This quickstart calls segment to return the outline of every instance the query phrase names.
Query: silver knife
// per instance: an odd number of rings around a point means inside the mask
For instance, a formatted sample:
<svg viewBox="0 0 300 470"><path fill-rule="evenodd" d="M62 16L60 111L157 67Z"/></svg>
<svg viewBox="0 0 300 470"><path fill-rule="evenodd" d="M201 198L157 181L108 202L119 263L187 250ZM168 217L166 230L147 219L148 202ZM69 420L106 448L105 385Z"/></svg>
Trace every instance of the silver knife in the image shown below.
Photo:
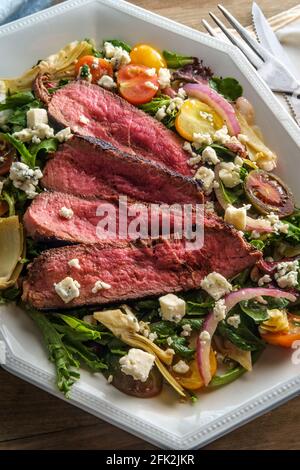
<svg viewBox="0 0 300 470"><path fill-rule="evenodd" d="M261 44L266 49L271 53L284 64L285 64L288 70L294 75L297 73L294 66L276 36L259 6L253 1L252 10L252 17L253 25L257 38ZM300 127L300 100L293 96L289 97L286 96L286 99L291 109L294 118Z"/></svg>

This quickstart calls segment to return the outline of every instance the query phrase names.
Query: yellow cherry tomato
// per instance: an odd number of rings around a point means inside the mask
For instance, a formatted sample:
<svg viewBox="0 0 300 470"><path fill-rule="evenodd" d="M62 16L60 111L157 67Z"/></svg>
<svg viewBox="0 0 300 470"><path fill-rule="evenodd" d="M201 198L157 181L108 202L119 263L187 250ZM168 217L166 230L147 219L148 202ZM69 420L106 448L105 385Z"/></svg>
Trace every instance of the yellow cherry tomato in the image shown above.
<svg viewBox="0 0 300 470"><path fill-rule="evenodd" d="M185 139L189 141L193 141L193 134L195 133L208 134L213 136L216 130L222 128L224 121L210 106L196 99L188 99L183 104L175 120L175 126L178 133Z"/></svg>
<svg viewBox="0 0 300 470"><path fill-rule="evenodd" d="M149 45L145 44L138 44L134 46L130 54L131 59L131 63L134 64L143 65L158 70L167 66L166 62L162 55L156 49Z"/></svg>
<svg viewBox="0 0 300 470"><path fill-rule="evenodd" d="M204 387L204 383L199 371L198 365L196 359L189 363L189 367L190 367L189 371L185 374L177 374L173 373L176 379L185 389L190 390L197 390ZM214 351L211 348L210 355L210 361L211 373L213 377L216 373L217 367L217 363Z"/></svg>

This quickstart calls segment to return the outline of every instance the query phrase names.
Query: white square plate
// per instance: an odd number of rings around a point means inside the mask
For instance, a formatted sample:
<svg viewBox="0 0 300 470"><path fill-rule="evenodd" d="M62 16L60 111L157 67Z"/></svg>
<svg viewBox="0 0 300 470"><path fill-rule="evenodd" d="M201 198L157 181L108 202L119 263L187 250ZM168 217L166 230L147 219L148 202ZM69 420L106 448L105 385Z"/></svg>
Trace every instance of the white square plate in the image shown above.
<svg viewBox="0 0 300 470"><path fill-rule="evenodd" d="M267 143L280 155L278 172L292 189L299 204L300 201L299 162L300 131L287 113L238 50L213 38L124 2L115 0L73 0L0 28L0 77L6 77L20 74L38 60L58 50L71 40L91 37L100 42L103 38L120 38L132 44L139 42L150 43L160 48L175 50L180 53L198 56L219 75L236 77L243 84L245 96L253 103L256 110L257 122L261 127ZM74 386L70 402L77 406L161 447L176 449L190 449L199 447L287 400L298 393L300 389L299 365L292 364L292 352L269 347L255 366L254 370L230 385L221 389L201 394L196 405L180 403L172 392L166 388L160 396L152 399L140 400L124 395L108 384L100 374L92 375L83 370L79 382ZM61 394L56 390L54 372L41 342L40 335L32 323L21 310L13 306L0 308L0 352L2 345L6 350L6 359L3 367L9 371L61 398Z"/></svg>

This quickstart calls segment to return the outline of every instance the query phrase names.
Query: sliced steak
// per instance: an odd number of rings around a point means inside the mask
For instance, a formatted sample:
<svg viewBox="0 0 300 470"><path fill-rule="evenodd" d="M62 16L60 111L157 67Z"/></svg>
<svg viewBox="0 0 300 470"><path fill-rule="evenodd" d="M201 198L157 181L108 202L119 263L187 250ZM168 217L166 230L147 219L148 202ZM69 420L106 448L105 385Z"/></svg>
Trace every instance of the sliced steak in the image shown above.
<svg viewBox="0 0 300 470"><path fill-rule="evenodd" d="M128 195L133 199L152 202L162 202L170 204L177 203L199 203L203 201L203 197L200 184L191 178L177 174L164 168L155 162L151 162L139 157L125 153L112 145L102 140L91 137L75 136L60 147L53 158L48 161L44 170L44 176L42 183L44 187L53 190L60 191L89 198L96 197L107 199L122 194Z"/></svg>
<svg viewBox="0 0 300 470"><path fill-rule="evenodd" d="M54 94L49 104L49 115L55 123L62 127L70 127L74 133L96 137L111 143L116 147L128 153L132 153L160 163L166 167L184 175L192 175L191 169L187 162L189 156L182 148L183 141L173 132L152 117L129 103L118 95L102 88L97 85L90 84L85 81L75 81L63 87ZM35 88L40 87L43 92L43 83L41 78Z"/></svg>
<svg viewBox="0 0 300 470"><path fill-rule="evenodd" d="M156 236L161 235L163 227L169 228L172 234L177 227L183 228L183 219L181 210L177 213L172 211L170 215L156 204L151 206L137 201L126 200L127 208L117 197L109 200L97 199L89 200L58 192L45 192L38 195L33 201L25 213L23 220L27 235L38 241L51 242L59 242L59 244L86 243L95 243L104 240L148 238L152 232ZM73 216L68 220L59 213L63 207L73 210ZM122 233L120 229L123 225L126 231ZM120 224L120 217L123 222ZM158 232L153 232L156 228Z"/></svg>
<svg viewBox="0 0 300 470"><path fill-rule="evenodd" d="M261 255L246 244L239 234L212 217L206 225L205 242L203 249L187 250L184 240L157 240L129 242L125 241L104 242L92 245L82 245L68 246L43 252L31 265L27 279L23 282L23 300L29 303L34 307L40 309L68 308L76 306L106 304L111 302L122 301L190 289L199 288L200 282L209 272L216 271L229 278L237 274L260 259ZM54 285L69 276L80 284L80 295L66 305L55 290ZM95 283L100 280L108 284L110 288L92 292ZM69 261L74 258L79 260L80 268L67 265Z"/></svg>

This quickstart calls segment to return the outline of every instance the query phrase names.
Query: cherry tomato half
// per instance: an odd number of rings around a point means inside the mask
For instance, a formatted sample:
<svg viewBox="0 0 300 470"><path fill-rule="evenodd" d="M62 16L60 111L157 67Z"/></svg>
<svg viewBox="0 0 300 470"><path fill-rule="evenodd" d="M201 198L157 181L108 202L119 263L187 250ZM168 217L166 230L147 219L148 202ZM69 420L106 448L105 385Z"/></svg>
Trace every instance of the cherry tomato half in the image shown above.
<svg viewBox="0 0 300 470"><path fill-rule="evenodd" d="M173 374L178 382L187 390L197 390L203 387L204 383L199 371L198 365L195 359L189 363L189 367L190 367L189 371L185 374L175 374L173 371ZM211 372L212 376L215 375L217 368L217 364L215 354L211 348L210 355L210 362Z"/></svg>
<svg viewBox="0 0 300 470"><path fill-rule="evenodd" d="M123 98L124 98L129 102L136 105L147 103L155 96L159 88L158 78L156 74L152 75L146 74L151 68L141 65L130 64L120 68L118 75L117 82L119 87L119 91Z"/></svg>
<svg viewBox="0 0 300 470"><path fill-rule="evenodd" d="M300 340L300 327L296 324L300 321L296 319L291 315L289 315L289 331L285 332L281 332L275 333L270 332L265 333L261 331L261 336L267 343L278 346L289 348L293 345L294 341Z"/></svg>
<svg viewBox="0 0 300 470"><path fill-rule="evenodd" d="M86 64L89 68L90 72L92 76L92 82L95 83L104 75L108 75L113 77L113 68L110 62L106 60L101 58L97 58L93 56L84 56L79 59L75 66L76 75L80 74L80 69Z"/></svg>
<svg viewBox="0 0 300 470"><path fill-rule="evenodd" d="M249 173L244 182L246 195L249 200L258 211L263 214L267 214L273 212L280 217L285 217L293 213L294 209L294 205L291 193L289 189L281 180L278 176L261 170L254 170Z"/></svg>
<svg viewBox="0 0 300 470"><path fill-rule="evenodd" d="M167 65L165 60L161 54L156 49L149 45L145 44L138 44L134 46L130 54L132 64L143 65L151 68L155 68L157 71L161 68L165 68Z"/></svg>

